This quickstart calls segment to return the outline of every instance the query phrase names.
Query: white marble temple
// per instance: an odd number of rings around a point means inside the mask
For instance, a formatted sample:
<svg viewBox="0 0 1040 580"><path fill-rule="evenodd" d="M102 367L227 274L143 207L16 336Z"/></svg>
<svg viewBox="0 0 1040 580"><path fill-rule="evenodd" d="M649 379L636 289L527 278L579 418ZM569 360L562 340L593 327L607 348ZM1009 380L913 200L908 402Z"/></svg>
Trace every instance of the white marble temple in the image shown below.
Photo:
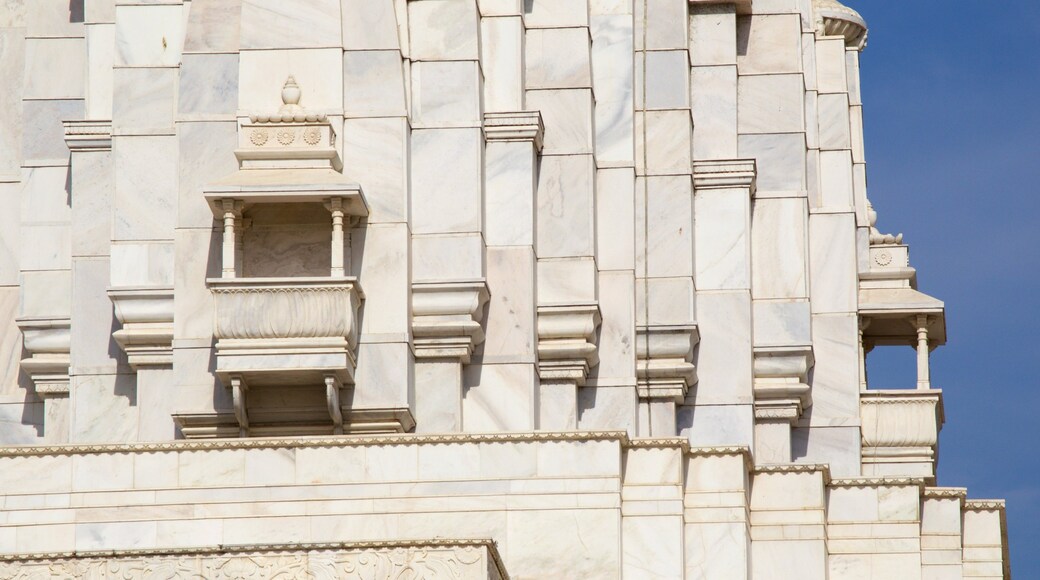
<svg viewBox="0 0 1040 580"><path fill-rule="evenodd" d="M947 342L944 303L919 293L905 243L877 230L868 197L860 63L867 28L859 14L833 0L0 0L0 349L0 577L186 576L228 578L358 574L376 580L407 575L465 580L513 578L864 579L1009 578L1005 507L935 480L943 397L965 396L931 389L928 351ZM918 350L918 390L878 391L866 382L863 353L875 345L914 343Z"/></svg>

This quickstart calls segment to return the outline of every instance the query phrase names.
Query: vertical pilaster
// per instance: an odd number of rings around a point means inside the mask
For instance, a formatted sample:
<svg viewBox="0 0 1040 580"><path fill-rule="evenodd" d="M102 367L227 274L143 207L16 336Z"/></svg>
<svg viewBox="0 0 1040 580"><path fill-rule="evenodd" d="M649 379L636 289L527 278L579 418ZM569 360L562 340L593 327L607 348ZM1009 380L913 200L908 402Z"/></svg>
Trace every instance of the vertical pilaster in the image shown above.
<svg viewBox="0 0 1040 580"><path fill-rule="evenodd" d="M684 484L684 528L683 533L685 574L683 578L709 580L745 580L751 576L752 563L751 556L750 478L748 471L750 457L746 448L736 447L692 448L686 462Z"/></svg>
<svg viewBox="0 0 1040 580"><path fill-rule="evenodd" d="M760 467L754 471L750 498L752 580L772 579L780 575L807 580L824 580L828 578L827 503L827 483L830 477L825 465L808 465Z"/></svg>
<svg viewBox="0 0 1040 580"><path fill-rule="evenodd" d="M622 556L621 579L657 578L684 578L683 516L684 506L684 458L686 446L682 440L637 441L625 451L621 508Z"/></svg>
<svg viewBox="0 0 1040 580"><path fill-rule="evenodd" d="M924 488L921 509L921 550L922 580L934 580L961 579L963 570L962 536L963 532L962 511L966 501L967 490L963 488Z"/></svg>

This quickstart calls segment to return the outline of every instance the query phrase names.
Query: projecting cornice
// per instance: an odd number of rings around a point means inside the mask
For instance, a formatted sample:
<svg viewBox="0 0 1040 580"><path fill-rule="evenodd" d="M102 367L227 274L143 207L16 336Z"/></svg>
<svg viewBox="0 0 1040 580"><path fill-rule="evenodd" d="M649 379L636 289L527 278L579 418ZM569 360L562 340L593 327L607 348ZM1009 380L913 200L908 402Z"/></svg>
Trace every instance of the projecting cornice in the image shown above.
<svg viewBox="0 0 1040 580"><path fill-rule="evenodd" d="M835 0L814 0L814 6L817 22L817 32L822 35L829 36L844 36L847 47L862 50L866 46L868 31L866 23L859 13Z"/></svg>

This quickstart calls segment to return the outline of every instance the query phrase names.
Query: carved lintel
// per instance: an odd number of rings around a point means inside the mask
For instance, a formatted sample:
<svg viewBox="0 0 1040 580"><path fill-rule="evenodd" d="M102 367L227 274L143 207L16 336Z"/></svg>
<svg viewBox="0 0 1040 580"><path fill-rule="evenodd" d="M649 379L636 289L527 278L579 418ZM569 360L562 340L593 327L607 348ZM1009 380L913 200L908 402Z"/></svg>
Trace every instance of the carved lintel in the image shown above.
<svg viewBox="0 0 1040 580"><path fill-rule="evenodd" d="M63 122L66 144L71 152L111 151L112 129L112 120L68 120Z"/></svg>
<svg viewBox="0 0 1040 580"><path fill-rule="evenodd" d="M71 321L69 317L48 317L46 318L20 318L16 322L23 334L23 346L30 356L20 361L21 369L31 378L38 396L69 396L69 378L71 335Z"/></svg>
<svg viewBox="0 0 1040 580"><path fill-rule="evenodd" d="M413 315L412 328L416 358L457 359L464 364L468 363L474 348L485 339L481 325L484 304L489 300L489 292L485 280L415 283L412 288L412 309Z"/></svg>
<svg viewBox="0 0 1040 580"><path fill-rule="evenodd" d="M677 325L675 326L646 326L637 328L637 387L639 398L644 399L669 400L679 404L683 401L690 387L697 383L696 367L692 363L693 351L699 340L699 332L696 325Z"/></svg>
<svg viewBox="0 0 1040 580"><path fill-rule="evenodd" d="M126 287L109 289L108 294L114 305L115 315L123 327L113 333L113 338L126 353L130 365L135 368L146 366L163 366L172 364L172 352L174 305L173 287Z"/></svg>
<svg viewBox="0 0 1040 580"><path fill-rule="evenodd" d="M814 357L811 345L800 346L756 347L754 351L754 381L755 415L757 420L766 421L787 421L792 423L800 417L805 408L811 405L811 394L807 379L808 373L814 364Z"/></svg>
<svg viewBox="0 0 1040 580"><path fill-rule="evenodd" d="M230 386L232 390L234 412L239 428L239 437L247 437L249 434L249 420L247 406L247 396L248 386L239 374L230 375Z"/></svg>
<svg viewBox="0 0 1040 580"><path fill-rule="evenodd" d="M586 304L541 306L537 307L538 361L538 368L540 380L553 382L568 381L580 386L584 384L590 368L598 364L598 356L595 333L601 321L598 304L593 303Z"/></svg>
<svg viewBox="0 0 1040 580"><path fill-rule="evenodd" d="M333 423L333 434L338 435L343 435L343 416L341 407L340 388L343 387L335 375L330 374L325 376L326 396L329 413Z"/></svg>
<svg viewBox="0 0 1040 580"><path fill-rule="evenodd" d="M488 142L531 142L537 152L542 148L544 129L540 111L521 111L519 112L490 112L484 114L484 129L485 137Z"/></svg>
<svg viewBox="0 0 1040 580"><path fill-rule="evenodd" d="M693 173L695 190L725 189L735 189L746 188L753 197L755 192L757 179L757 168L755 159L735 159L733 160L694 160L693 165Z"/></svg>

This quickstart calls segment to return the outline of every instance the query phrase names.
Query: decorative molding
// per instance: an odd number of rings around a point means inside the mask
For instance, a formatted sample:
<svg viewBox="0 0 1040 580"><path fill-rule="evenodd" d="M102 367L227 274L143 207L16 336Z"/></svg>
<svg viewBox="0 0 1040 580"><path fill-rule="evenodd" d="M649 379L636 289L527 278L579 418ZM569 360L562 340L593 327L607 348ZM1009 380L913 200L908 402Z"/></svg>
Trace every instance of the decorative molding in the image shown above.
<svg viewBox="0 0 1040 580"><path fill-rule="evenodd" d="M757 168L755 159L737 159L733 160L693 160L693 176L695 190L724 189L748 189L750 195L754 195L756 189L757 175Z"/></svg>
<svg viewBox="0 0 1040 580"><path fill-rule="evenodd" d="M858 50L864 49L867 43L868 29L865 21L859 13L835 0L813 0L817 21L817 32L824 36L844 36L846 46Z"/></svg>
<svg viewBox="0 0 1040 580"><path fill-rule="evenodd" d="M41 396L69 396L69 381L71 334L71 321L69 317L49 317L29 318L17 318L16 323L22 332L23 338L23 347L31 356L20 361L21 368L32 380L36 393Z"/></svg>
<svg viewBox="0 0 1040 580"><path fill-rule="evenodd" d="M917 487L924 488L927 479L920 477L859 477L857 478L842 478L830 480L828 487L866 488L881 487Z"/></svg>
<svg viewBox="0 0 1040 580"><path fill-rule="evenodd" d="M688 452L690 456L700 457L721 456L731 456L738 455L743 456L745 460L749 460L751 456L751 452L748 447L740 446L722 446L720 447L690 447Z"/></svg>
<svg viewBox="0 0 1040 580"><path fill-rule="evenodd" d="M594 303L569 305L539 306L537 310L538 358L538 372L541 380L572 383L579 386L583 385L590 369L598 363L596 332L601 320L598 304Z"/></svg>
<svg viewBox="0 0 1040 580"><path fill-rule="evenodd" d="M172 287L118 287L108 289L108 294L114 305L115 315L123 327L113 332L113 338L126 353L130 365L135 368L146 366L171 365L173 358L172 342L173 338L174 304L174 292Z"/></svg>
<svg viewBox="0 0 1040 580"><path fill-rule="evenodd" d="M543 143L544 127L540 111L522 111L520 112L490 112L484 113L483 127L486 140L490 142L530 142L534 147L536 151L541 151Z"/></svg>
<svg viewBox="0 0 1040 580"><path fill-rule="evenodd" d="M1006 508L1006 500L976 499L967 499L964 504L964 510L969 511L1004 511Z"/></svg>
<svg viewBox="0 0 1040 580"><path fill-rule="evenodd" d="M791 464L763 464L755 465L753 471L754 475L763 474L809 473L822 473L824 476L824 482L828 484L831 480L830 473L830 468L828 464L802 464L795 463Z"/></svg>
<svg viewBox="0 0 1040 580"><path fill-rule="evenodd" d="M811 344L799 346L757 347L754 350L754 384L755 420L786 421L792 424L800 417L805 408L811 405L811 390L807 382L807 376L815 361Z"/></svg>
<svg viewBox="0 0 1040 580"><path fill-rule="evenodd" d="M700 338L697 325L677 325L673 326L647 326L637 327L636 346L637 393L641 399L664 399L678 404L684 400L689 388L697 383L696 367L692 363L693 351Z"/></svg>
<svg viewBox="0 0 1040 580"><path fill-rule="evenodd" d="M323 436L346 434L351 435L370 435L407 433L416 425L411 411L403 408L373 409L355 409L343 405L339 387L332 391L326 383L327 404L323 407L249 409L243 424L243 414L237 407L234 412L219 411L196 413L176 413L173 417L186 440L210 440L248 436L257 438ZM336 409L340 418L337 422Z"/></svg>
<svg viewBox="0 0 1040 580"><path fill-rule="evenodd" d="M923 493L923 497L929 499L960 499L962 506L967 498L967 488L941 487L926 487Z"/></svg>
<svg viewBox="0 0 1040 580"><path fill-rule="evenodd" d="M110 151L112 144L112 120L68 120L63 122L66 146L73 152Z"/></svg>
<svg viewBox="0 0 1040 580"><path fill-rule="evenodd" d="M458 359L463 364L468 364L474 348L484 340L484 333L480 323L483 317L483 308L489 298L488 286L484 280L471 281L414 283L412 287L412 332L416 358Z"/></svg>
<svg viewBox="0 0 1040 580"><path fill-rule="evenodd" d="M341 578L357 576L374 580L399 580L403 578L419 578L433 580L500 580L508 577L494 541L483 539L437 539L428 541L362 542L312 544L236 545L207 546L192 548L44 553L0 555L0 578L86 578L115 576L128 579L191 577L198 578L236 580L271 578Z"/></svg>
<svg viewBox="0 0 1040 580"><path fill-rule="evenodd" d="M643 438L631 439L626 446L626 448L637 449L677 449L686 452L690 451L689 439L682 437L661 437L659 438Z"/></svg>

